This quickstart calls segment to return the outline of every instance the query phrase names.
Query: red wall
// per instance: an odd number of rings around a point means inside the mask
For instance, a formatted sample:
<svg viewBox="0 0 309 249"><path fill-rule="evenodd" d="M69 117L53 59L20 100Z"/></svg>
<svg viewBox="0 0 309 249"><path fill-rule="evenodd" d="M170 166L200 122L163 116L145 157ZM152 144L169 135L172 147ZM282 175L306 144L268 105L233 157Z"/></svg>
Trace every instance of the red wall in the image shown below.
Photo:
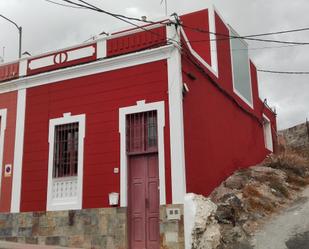
<svg viewBox="0 0 309 249"><path fill-rule="evenodd" d="M145 49L150 48L157 47L161 45L166 44L166 26L162 27L156 28L147 32L143 31L136 33L119 37L113 39L107 40L107 57L110 57L128 53Z"/></svg>
<svg viewBox="0 0 309 249"><path fill-rule="evenodd" d="M204 10L192 13L181 16L181 20L183 23L183 28L192 48L210 65L211 65L211 56L210 37L209 33L207 33L209 29L209 15L208 10ZM200 32L193 29L198 29L206 31L206 32L205 32Z"/></svg>
<svg viewBox="0 0 309 249"><path fill-rule="evenodd" d="M265 147L262 120L262 114L264 113L270 118L273 128L276 128L275 116L272 112L265 108L258 96L258 86L256 70L253 64L250 65L252 81L254 111L233 92L231 62L229 40L226 40L218 42L218 57L219 77L218 79L209 72L191 56L187 52L182 55L183 71L183 78L189 88L189 92L185 95L183 104L184 112L184 124L185 146L186 168L187 192L192 192L207 195L224 180L237 169L247 167L261 162L269 152ZM218 33L228 34L228 29L216 14L216 27ZM195 79L188 77L188 74L194 75ZM200 69L195 66L197 62ZM206 73L201 72L202 67Z"/></svg>
<svg viewBox="0 0 309 249"><path fill-rule="evenodd" d="M145 99L146 102L165 101L166 124L165 129L165 153L167 189L167 201L171 203L169 138L167 80L167 61L160 61L147 64L66 81L28 89L27 94L23 170L21 205L21 211L37 211L46 209L48 156L48 134L49 120L58 117L62 117L63 113L70 112L74 115L86 113L86 131L84 151L84 175L83 198L83 208L108 207L108 192L120 192L120 174L114 174L113 169L120 166L120 141L118 129L119 108L129 106L136 105L136 101Z"/></svg>
<svg viewBox="0 0 309 249"><path fill-rule="evenodd" d="M15 139L16 117L17 95L16 91L8 93L4 93L0 95L0 109L7 109L7 115L5 135L4 140L3 163L1 166L2 168L2 182L1 186L0 205L0 212L6 212L10 211L11 199L12 181L13 173L11 177L4 177L4 168L6 164L10 164L14 166L13 164L14 160L14 151Z"/></svg>
<svg viewBox="0 0 309 249"><path fill-rule="evenodd" d="M0 66L0 82L3 81L10 80L16 78L18 78L19 72L19 63L13 63L11 64Z"/></svg>

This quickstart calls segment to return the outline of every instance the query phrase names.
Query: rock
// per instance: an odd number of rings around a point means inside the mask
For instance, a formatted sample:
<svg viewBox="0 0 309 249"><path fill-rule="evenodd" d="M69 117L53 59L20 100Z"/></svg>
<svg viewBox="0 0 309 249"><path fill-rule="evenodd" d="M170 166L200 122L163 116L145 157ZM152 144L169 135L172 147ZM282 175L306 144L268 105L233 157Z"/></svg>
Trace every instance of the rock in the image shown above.
<svg viewBox="0 0 309 249"><path fill-rule="evenodd" d="M218 204L218 208L216 213L216 217L220 224L221 223L228 223L233 224L234 227L236 223L239 219L242 212L243 206L242 202L238 197L238 196L232 193L230 193L225 195L220 199L220 203Z"/></svg>
<svg viewBox="0 0 309 249"><path fill-rule="evenodd" d="M235 190L225 187L224 183L223 185L222 183L220 186L213 191L210 195L211 200L215 202L216 203L221 201L222 197L228 194L232 194L230 193L236 194L237 192L237 190Z"/></svg>
<svg viewBox="0 0 309 249"><path fill-rule="evenodd" d="M191 233L191 237L190 240L192 245L191 249L216 249L220 243L221 234L220 231L220 226L215 218L215 214L217 210L217 205L212 202L211 200L200 195L189 194L189 198L185 198L189 202L188 206L190 206L190 210L194 210L193 220L194 220L193 226L189 223L189 227L193 227Z"/></svg>
<svg viewBox="0 0 309 249"><path fill-rule="evenodd" d="M220 242L221 234L220 235L219 225L217 224L209 224L206 230L200 238L197 247L194 248L199 249L215 249L219 246Z"/></svg>
<svg viewBox="0 0 309 249"><path fill-rule="evenodd" d="M227 179L224 184L225 187L227 188L234 189L238 189L236 190L242 189L244 185L246 182L246 178L244 176L238 175L233 175L228 178Z"/></svg>
<svg viewBox="0 0 309 249"><path fill-rule="evenodd" d="M254 221L249 220L242 226L243 230L248 234L246 235L252 236L255 231L256 231L258 227L258 223Z"/></svg>
<svg viewBox="0 0 309 249"><path fill-rule="evenodd" d="M215 216L219 223L230 224L236 225L235 224L235 212L233 208L229 205L219 205Z"/></svg>
<svg viewBox="0 0 309 249"><path fill-rule="evenodd" d="M211 200L200 195L196 195L194 199L194 201L196 205L196 210L194 226L194 230L197 231L205 231L206 229L207 222L208 222L210 217L214 215L217 209L217 205L212 202Z"/></svg>

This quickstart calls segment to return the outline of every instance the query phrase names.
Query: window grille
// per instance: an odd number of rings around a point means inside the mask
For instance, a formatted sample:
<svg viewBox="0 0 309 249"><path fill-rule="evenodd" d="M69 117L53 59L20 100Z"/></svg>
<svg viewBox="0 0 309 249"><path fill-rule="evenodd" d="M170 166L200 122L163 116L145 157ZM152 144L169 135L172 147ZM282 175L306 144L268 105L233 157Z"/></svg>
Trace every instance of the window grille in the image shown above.
<svg viewBox="0 0 309 249"><path fill-rule="evenodd" d="M78 122L73 123L55 126L55 134L54 151L53 174L53 178L69 177L73 176L77 176L78 160L78 140L79 126Z"/></svg>
<svg viewBox="0 0 309 249"><path fill-rule="evenodd" d="M157 120L157 111L150 111L148 112L131 114L126 116L126 130L127 152L130 153L154 152L158 151Z"/></svg>

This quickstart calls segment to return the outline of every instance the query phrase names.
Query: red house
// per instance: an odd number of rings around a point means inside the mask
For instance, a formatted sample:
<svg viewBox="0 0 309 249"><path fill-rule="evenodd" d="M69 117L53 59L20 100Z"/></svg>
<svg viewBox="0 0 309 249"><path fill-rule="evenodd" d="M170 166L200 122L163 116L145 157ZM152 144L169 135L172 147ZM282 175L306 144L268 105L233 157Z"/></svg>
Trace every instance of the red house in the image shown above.
<svg viewBox="0 0 309 249"><path fill-rule="evenodd" d="M110 207L109 198L110 193L119 193L119 206L128 208L130 231L137 232L142 224L147 224L146 229L157 235L160 204L182 204L185 193L191 192L207 195L235 170L259 163L273 150L276 126L275 114L259 97L256 67L248 56L248 45L243 39L230 39L229 35L238 35L220 16L214 8L210 8L146 25L142 28L122 30L92 42L65 49L23 59L0 67L0 153L1 171L0 212L48 211ZM144 242L132 241L132 247L137 248ZM148 241L148 248L155 248L156 241Z"/></svg>

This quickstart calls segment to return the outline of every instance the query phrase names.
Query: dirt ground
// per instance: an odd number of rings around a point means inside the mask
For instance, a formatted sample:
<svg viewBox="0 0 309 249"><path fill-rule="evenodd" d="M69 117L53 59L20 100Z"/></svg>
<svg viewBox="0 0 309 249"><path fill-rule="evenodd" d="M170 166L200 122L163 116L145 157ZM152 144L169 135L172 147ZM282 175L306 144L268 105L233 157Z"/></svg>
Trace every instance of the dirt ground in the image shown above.
<svg viewBox="0 0 309 249"><path fill-rule="evenodd" d="M309 249L309 188L306 188L300 198L295 201L292 206L283 211L264 225L262 229L256 233L252 240L253 246L254 244L254 249Z"/></svg>

